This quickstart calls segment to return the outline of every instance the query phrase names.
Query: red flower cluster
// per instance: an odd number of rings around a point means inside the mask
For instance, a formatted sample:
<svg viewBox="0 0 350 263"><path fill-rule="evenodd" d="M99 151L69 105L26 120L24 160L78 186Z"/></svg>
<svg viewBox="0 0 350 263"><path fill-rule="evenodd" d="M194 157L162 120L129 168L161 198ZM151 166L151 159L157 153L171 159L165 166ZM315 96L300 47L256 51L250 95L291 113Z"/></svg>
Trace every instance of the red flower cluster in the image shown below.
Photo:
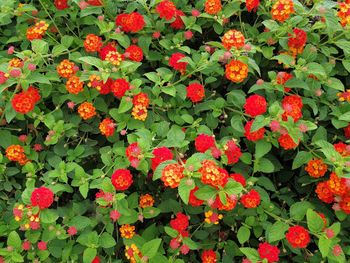
<svg viewBox="0 0 350 263"><path fill-rule="evenodd" d="M302 53L307 40L307 36L305 31L301 29L297 28L293 29L293 34L288 34L289 38L288 41L288 45L289 49L293 56L295 56Z"/></svg>
<svg viewBox="0 0 350 263"><path fill-rule="evenodd" d="M186 95L191 101L195 103L198 102L203 101L201 100L205 97L205 93L204 86L198 83L192 83L186 87L187 95Z"/></svg>
<svg viewBox="0 0 350 263"><path fill-rule="evenodd" d="M203 153L212 148L215 147L215 138L212 136L204 134L200 134L196 137L195 142L195 147L197 151Z"/></svg>
<svg viewBox="0 0 350 263"><path fill-rule="evenodd" d="M286 234L286 238L293 248L306 248L310 241L310 237L309 233L304 227L300 226L296 225L298 226L293 226L289 228L287 233Z"/></svg>
<svg viewBox="0 0 350 263"><path fill-rule="evenodd" d="M235 181L239 183L244 187L246 186L246 180L244 176L240 174L236 173L232 174L230 174L229 177Z"/></svg>
<svg viewBox="0 0 350 263"><path fill-rule="evenodd" d="M162 147L154 149L152 153L154 156L151 160L151 168L154 172L155 171L159 164L165 161L174 159L173 158L173 154L170 149L169 149L166 147Z"/></svg>
<svg viewBox="0 0 350 263"><path fill-rule="evenodd" d="M37 188L32 192L30 200L31 200L31 205L34 206L38 206L41 210L44 209L49 208L52 204L54 200L54 194L51 189L50 189L43 186L39 188Z"/></svg>
<svg viewBox="0 0 350 263"><path fill-rule="evenodd" d="M116 97L120 99L124 96L127 91L130 90L130 83L126 80L122 78L119 78L115 80L111 86L111 91L114 95Z"/></svg>
<svg viewBox="0 0 350 263"><path fill-rule="evenodd" d="M295 143L291 136L288 134L281 134L278 139L280 146L286 150L288 150L296 148L298 145L299 144Z"/></svg>
<svg viewBox="0 0 350 263"><path fill-rule="evenodd" d="M259 254L261 259L266 259L268 263L278 262L279 260L279 255L280 251L277 246L274 246L266 242L259 244L258 251Z"/></svg>
<svg viewBox="0 0 350 263"><path fill-rule="evenodd" d="M175 21L170 24L171 27L175 29L180 29L184 27L184 24L182 18L181 20L181 16L185 16L185 14L180 10L176 10Z"/></svg>
<svg viewBox="0 0 350 263"><path fill-rule="evenodd" d="M252 189L246 194L242 195L240 200L242 204L245 208L253 208L257 207L260 203L260 195L256 190Z"/></svg>
<svg viewBox="0 0 350 263"><path fill-rule="evenodd" d="M178 71L182 74L184 74L186 70L187 64L189 63L185 62L179 62L180 59L187 57L184 54L180 53L173 53L169 60L169 65L174 69Z"/></svg>
<svg viewBox="0 0 350 263"><path fill-rule="evenodd" d="M224 152L227 158L227 164L234 164L238 162L242 154L241 150L233 140L229 140L224 147Z"/></svg>
<svg viewBox="0 0 350 263"><path fill-rule="evenodd" d="M289 116L293 118L294 122L298 121L302 116L302 109L303 105L301 97L297 95L291 95L283 98L282 103L282 107L284 111L282 117L284 121L287 121Z"/></svg>
<svg viewBox="0 0 350 263"><path fill-rule="evenodd" d="M198 206L202 205L204 202L204 201L199 199L195 196L196 190L197 192L199 188L196 186L195 188L190 191L189 202L190 205L195 207Z"/></svg>
<svg viewBox="0 0 350 263"><path fill-rule="evenodd" d="M209 249L211 250L204 250L201 255L201 257L202 263L215 263L217 262L217 258L216 254L213 250Z"/></svg>
<svg viewBox="0 0 350 263"><path fill-rule="evenodd" d="M170 226L178 232L178 236L170 241L170 246L172 249L176 249L181 245L183 237L188 237L189 233L188 233L187 229L189 225L189 221L188 217L184 214L180 212L176 213L176 218L171 220L170 222ZM189 252L189 248L187 245L183 244L180 248L180 252L183 254L187 254Z"/></svg>
<svg viewBox="0 0 350 263"><path fill-rule="evenodd" d="M141 151L140 147L139 147L137 142L133 142L135 143L131 143L126 149L126 156L128 159L132 167L136 168L138 166L141 159Z"/></svg>
<svg viewBox="0 0 350 263"><path fill-rule="evenodd" d="M177 9L175 5L172 1L164 0L158 4L156 8L156 12L158 13L160 18L164 18L164 19L169 21L170 20L174 17L175 17Z"/></svg>
<svg viewBox="0 0 350 263"><path fill-rule="evenodd" d="M35 105L41 98L41 97L38 90L32 86L31 86L25 91L23 91L19 93L14 96L11 102L13 109L17 112L23 114L25 114L33 110Z"/></svg>
<svg viewBox="0 0 350 263"><path fill-rule="evenodd" d="M264 138L265 128L263 127L257 130L258 131L251 132L251 128L253 123L253 120L247 122L244 128L245 129L245 133L244 134L247 139L251 141L256 141Z"/></svg>
<svg viewBox="0 0 350 263"><path fill-rule="evenodd" d="M286 87L284 86L285 84L287 81L293 77L293 75L289 73L285 72L278 72L276 79L277 84L282 85L285 87L284 88L285 92L289 92L291 89Z"/></svg>
<svg viewBox="0 0 350 263"><path fill-rule="evenodd" d="M131 45L125 50L124 57L128 58L133 61L140 62L143 60L143 49L136 45Z"/></svg>
<svg viewBox="0 0 350 263"><path fill-rule="evenodd" d="M263 96L257 95L256 94L248 97L244 105L245 113L251 116L251 117L255 117L259 115L263 114L266 112L267 104L266 100Z"/></svg>
<svg viewBox="0 0 350 263"><path fill-rule="evenodd" d="M342 26L350 25L350 1L347 0L344 2L339 3L339 12L338 10L337 15L340 19L340 22Z"/></svg>
<svg viewBox="0 0 350 263"><path fill-rule="evenodd" d="M113 173L111 177L111 181L113 185L117 191L124 191L128 189L132 184L133 183L133 179L132 175L130 171L126 169L118 169Z"/></svg>
<svg viewBox="0 0 350 263"><path fill-rule="evenodd" d="M257 11L258 7L260 4L260 0L246 0L246 7L249 13L250 12L253 10L255 12Z"/></svg>
<svg viewBox="0 0 350 263"><path fill-rule="evenodd" d="M129 14L119 14L116 18L116 25L121 27L121 28L124 32L129 33L127 32L135 33L143 29L145 25L144 17L140 14L137 12L133 12Z"/></svg>
<svg viewBox="0 0 350 263"><path fill-rule="evenodd" d="M63 10L69 7L67 2L69 1L67 0L54 0L54 4L57 9L59 10Z"/></svg>

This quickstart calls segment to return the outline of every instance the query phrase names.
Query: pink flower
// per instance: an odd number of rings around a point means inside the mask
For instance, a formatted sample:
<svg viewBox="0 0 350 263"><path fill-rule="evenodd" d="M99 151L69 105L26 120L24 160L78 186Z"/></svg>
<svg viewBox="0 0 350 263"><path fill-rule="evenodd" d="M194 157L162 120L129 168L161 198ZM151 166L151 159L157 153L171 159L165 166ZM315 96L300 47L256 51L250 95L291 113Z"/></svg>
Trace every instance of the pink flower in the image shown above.
<svg viewBox="0 0 350 263"><path fill-rule="evenodd" d="M77 230L76 227L72 226L70 226L67 231L67 233L71 236L73 236L77 234Z"/></svg>
<svg viewBox="0 0 350 263"><path fill-rule="evenodd" d="M47 242L41 241L39 242L38 243L38 249L41 250L47 250Z"/></svg>

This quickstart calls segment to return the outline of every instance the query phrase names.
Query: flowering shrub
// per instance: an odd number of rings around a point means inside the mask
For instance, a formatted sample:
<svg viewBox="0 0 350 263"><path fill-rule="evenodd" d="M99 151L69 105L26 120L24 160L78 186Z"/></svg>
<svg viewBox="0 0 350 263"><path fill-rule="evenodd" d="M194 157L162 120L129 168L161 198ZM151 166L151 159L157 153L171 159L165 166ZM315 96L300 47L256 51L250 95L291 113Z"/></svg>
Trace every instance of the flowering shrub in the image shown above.
<svg viewBox="0 0 350 263"><path fill-rule="evenodd" d="M0 210L0 262L81 262L85 263L122 262L178 263L285 262L347 262L350 257L349 235L350 211L350 91L344 88L349 85L350 59L350 2L279 0L268 1L250 0L150 0L119 1L107 0L47 0L29 1L1 0L0 28L1 32L0 73Z"/></svg>

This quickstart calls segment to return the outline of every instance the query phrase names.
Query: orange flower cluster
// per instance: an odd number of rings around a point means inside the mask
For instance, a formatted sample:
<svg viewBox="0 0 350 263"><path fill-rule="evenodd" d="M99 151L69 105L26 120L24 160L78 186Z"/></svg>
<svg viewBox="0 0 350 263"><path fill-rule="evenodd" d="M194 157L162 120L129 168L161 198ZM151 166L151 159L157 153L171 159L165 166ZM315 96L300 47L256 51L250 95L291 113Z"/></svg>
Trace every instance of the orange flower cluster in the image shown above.
<svg viewBox="0 0 350 263"><path fill-rule="evenodd" d="M12 58L9 62L9 63L8 67L11 68L22 68L24 64L23 60L22 60L18 58Z"/></svg>
<svg viewBox="0 0 350 263"><path fill-rule="evenodd" d="M72 62L66 59L65 59L59 63L57 67L57 71L60 76L64 78L68 78L74 75L76 70L75 69L75 64Z"/></svg>
<svg viewBox="0 0 350 263"><path fill-rule="evenodd" d="M42 21L38 22L33 26L27 29L26 36L29 41L31 41L35 39L41 39L45 34L49 26L45 21Z"/></svg>
<svg viewBox="0 0 350 263"><path fill-rule="evenodd" d="M149 99L147 94L142 92L134 96L132 101L134 106L133 105L132 113L131 113L134 118L134 119L138 120L145 121L147 117L147 108L149 105Z"/></svg>
<svg viewBox="0 0 350 263"><path fill-rule="evenodd" d="M205 219L204 221L209 224L219 224L219 219L220 221L223 217L223 215L222 214L218 214L212 211L212 210L208 210L210 211L205 212Z"/></svg>
<svg viewBox="0 0 350 263"><path fill-rule="evenodd" d="M337 14L340 19L340 22L342 26L350 25L350 1L348 0L344 1L346 2L339 3L339 10Z"/></svg>
<svg viewBox="0 0 350 263"><path fill-rule="evenodd" d="M311 177L317 178L322 177L324 176L327 171L328 166L320 159L313 159L311 160L310 160L305 168L305 169Z"/></svg>
<svg viewBox="0 0 350 263"><path fill-rule="evenodd" d="M31 86L25 91L23 91L19 93L14 96L11 102L13 109L17 112L23 114L25 114L33 110L35 105L40 99L41 97L38 90Z"/></svg>
<svg viewBox="0 0 350 263"><path fill-rule="evenodd" d="M13 208L13 214L15 221L20 222L21 222L21 229L23 230L27 230L31 229L32 230L36 230L40 228L40 224L39 211L35 214L33 213L32 208L31 206L26 206L26 208L23 204L19 204Z"/></svg>
<svg viewBox="0 0 350 263"><path fill-rule="evenodd" d="M79 104L78 111L79 115L85 120L87 120L95 116L96 115L96 111L95 108L92 103L86 102L85 102L80 105Z"/></svg>
<svg viewBox="0 0 350 263"><path fill-rule="evenodd" d="M222 39L222 43L224 47L228 50L229 50L233 47L237 48L238 49L242 48L244 46L245 38L243 34L239 31L235 30L229 30L229 31L225 33Z"/></svg>
<svg viewBox="0 0 350 263"><path fill-rule="evenodd" d="M275 21L276 20L280 22L283 22L288 19L291 14L294 13L295 13L293 1L291 0L278 0L273 6L271 11L272 17Z"/></svg>
<svg viewBox="0 0 350 263"><path fill-rule="evenodd" d="M335 201L333 208L336 210L341 210L347 214L350 214L350 188L348 185L347 179L338 177L333 171L328 180L323 182L318 183L315 191L319 199L326 203L330 204Z"/></svg>
<svg viewBox="0 0 350 263"><path fill-rule="evenodd" d="M142 257L142 255L140 251L136 245L134 244L129 245L131 246L126 246L125 249L125 255L127 259L128 259L130 263L135 263L139 262Z"/></svg>
<svg viewBox="0 0 350 263"><path fill-rule="evenodd" d="M89 52L99 52L101 49L103 45L102 38L94 34L88 34L84 42L84 46L86 51Z"/></svg>
<svg viewBox="0 0 350 263"><path fill-rule="evenodd" d="M221 11L222 7L221 0L206 0L205 5L205 12L208 14L214 15Z"/></svg>
<svg viewBox="0 0 350 263"><path fill-rule="evenodd" d="M110 62L111 64L115 66L119 66L121 63L123 59L122 55L116 51L109 51L106 56L105 60Z"/></svg>
<svg viewBox="0 0 350 263"><path fill-rule="evenodd" d="M337 93L338 98L339 96L338 100L342 102L346 101L349 102L350 102L350 89L347 89L347 90L341 93Z"/></svg>
<svg viewBox="0 0 350 263"><path fill-rule="evenodd" d="M144 194L146 195L141 195L139 201L139 207L142 208L151 207L153 206L155 201L152 195L148 194Z"/></svg>
<svg viewBox="0 0 350 263"><path fill-rule="evenodd" d="M135 226L132 226L128 224L126 224L122 225L119 229L120 233L122 238L131 239L135 234Z"/></svg>
<svg viewBox="0 0 350 263"><path fill-rule="evenodd" d="M114 133L116 124L109 118L105 118L99 125L99 129L102 135L106 136L107 137L112 136Z"/></svg>
<svg viewBox="0 0 350 263"><path fill-rule="evenodd" d="M330 190L334 195L338 195L341 196L346 194L347 193L347 189L345 179L343 178L339 178L335 173L331 173L330 178L327 182L327 184Z"/></svg>
<svg viewBox="0 0 350 263"><path fill-rule="evenodd" d="M202 183L210 185L216 187L223 186L227 183L228 179L228 172L224 169L219 167L214 161L208 160L204 160L202 163L202 167L197 171L202 174L201 175L201 179Z"/></svg>
<svg viewBox="0 0 350 263"><path fill-rule="evenodd" d="M66 89L69 93L74 94L78 94L84 90L83 85L84 87L84 83L80 81L80 78L74 75L70 77L69 78L66 83Z"/></svg>
<svg viewBox="0 0 350 263"><path fill-rule="evenodd" d="M243 81L247 78L248 74L248 65L238 60L231 60L227 65L226 63L225 74L226 78L230 80L235 83L239 83Z"/></svg>
<svg viewBox="0 0 350 263"><path fill-rule="evenodd" d="M26 158L25 151L23 147L19 145L10 145L6 150L6 157L11 161L17 162L21 165L25 165L25 164L30 161Z"/></svg>
<svg viewBox="0 0 350 263"><path fill-rule="evenodd" d="M162 180L165 186L169 187L174 188L178 187L181 179L184 178L184 173L183 175L184 168L183 166L177 163L175 164L170 164L165 167L162 172L161 180Z"/></svg>
<svg viewBox="0 0 350 263"><path fill-rule="evenodd" d="M260 195L256 190L252 189L246 194L242 195L241 199L240 200L242 204L245 208L253 208L257 207L260 203L261 200Z"/></svg>

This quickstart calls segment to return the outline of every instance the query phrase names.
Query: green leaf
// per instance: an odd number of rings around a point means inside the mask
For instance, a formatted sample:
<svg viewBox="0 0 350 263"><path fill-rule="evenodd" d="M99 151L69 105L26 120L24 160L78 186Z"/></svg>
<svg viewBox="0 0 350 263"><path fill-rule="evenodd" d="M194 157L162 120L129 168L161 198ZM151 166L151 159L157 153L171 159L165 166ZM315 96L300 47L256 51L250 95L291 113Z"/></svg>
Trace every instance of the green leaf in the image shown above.
<svg viewBox="0 0 350 263"><path fill-rule="evenodd" d="M97 254L97 250L94 248L86 248L83 253L83 263L91 263L96 256Z"/></svg>
<svg viewBox="0 0 350 263"><path fill-rule="evenodd" d="M110 248L116 245L116 243L113 237L108 233L104 232L100 237L99 240L100 246L104 248Z"/></svg>
<svg viewBox="0 0 350 263"><path fill-rule="evenodd" d="M87 182L83 184L84 185L79 186L79 190L81 194L83 197L84 198L86 198L89 190L89 183Z"/></svg>
<svg viewBox="0 0 350 263"><path fill-rule="evenodd" d="M307 224L310 231L317 233L321 231L324 227L324 222L320 215L311 209L308 209L306 214L307 220Z"/></svg>
<svg viewBox="0 0 350 263"><path fill-rule="evenodd" d="M314 207L310 202L306 201L300 201L302 202L297 202L290 206L290 217L295 220L297 221L301 221L304 217L306 213L309 208L314 208Z"/></svg>
<svg viewBox="0 0 350 263"><path fill-rule="evenodd" d="M158 238L150 241L144 244L141 249L141 252L143 256L147 256L150 259L154 257L156 255L162 241L160 238Z"/></svg>
<svg viewBox="0 0 350 263"><path fill-rule="evenodd" d="M304 164L308 163L312 158L313 156L310 152L300 151L300 153L299 151L293 161L292 168L293 170L298 168Z"/></svg>
<svg viewBox="0 0 350 263"><path fill-rule="evenodd" d="M88 56L83 57L79 58L79 60L87 64L94 66L99 69L102 69L103 68L103 64L101 60L99 58Z"/></svg>
<svg viewBox="0 0 350 263"><path fill-rule="evenodd" d="M279 221L276 221L272 226L268 228L268 231L266 231L267 237L268 242L271 243L278 241L284 238L285 238L285 232L288 230L289 226L289 225L283 222Z"/></svg>
<svg viewBox="0 0 350 263"><path fill-rule="evenodd" d="M191 190L195 188L195 184L193 180L189 178L182 178L178 187L178 192L182 200L185 204L188 204L190 194Z"/></svg>
<svg viewBox="0 0 350 263"><path fill-rule="evenodd" d="M178 235L178 231L170 227L166 226L165 225L164 229L167 234L171 237L176 238Z"/></svg>
<svg viewBox="0 0 350 263"><path fill-rule="evenodd" d="M273 191L274 191L275 193L276 189L274 185L270 179L264 176L262 176L258 178L257 184L264 187L266 190Z"/></svg>
<svg viewBox="0 0 350 263"><path fill-rule="evenodd" d="M34 39L36 40L32 40L31 43L33 52L40 54L47 54L49 50L49 48L48 43L43 40L39 39Z"/></svg>
<svg viewBox="0 0 350 263"><path fill-rule="evenodd" d="M173 125L170 129L167 135L167 138L164 144L164 146L171 147L180 147L182 146L185 139L185 134L179 126L175 125Z"/></svg>
<svg viewBox="0 0 350 263"><path fill-rule="evenodd" d="M7 240L7 244L8 246L12 246L13 248L18 250L22 248L21 247L22 242L20 237L16 231L12 231L8 236Z"/></svg>
<svg viewBox="0 0 350 263"><path fill-rule="evenodd" d="M73 226L77 228L77 230L82 230L87 227L91 224L91 220L87 217L79 215L72 218L68 225L71 226Z"/></svg>
<svg viewBox="0 0 350 263"><path fill-rule="evenodd" d="M350 49L349 42L346 40L340 40L333 43L338 46L338 47L342 49L345 55L348 56L350 55Z"/></svg>
<svg viewBox="0 0 350 263"><path fill-rule="evenodd" d="M121 113L123 113L129 111L133 106L133 105L132 101L128 99L128 98L124 96L121 100L120 103L118 110L119 115Z"/></svg>
<svg viewBox="0 0 350 263"><path fill-rule="evenodd" d="M256 249L252 248L244 247L245 248L240 248L240 251L250 260L254 262L256 262L260 261L260 257L258 251Z"/></svg>
<svg viewBox="0 0 350 263"><path fill-rule="evenodd" d="M255 149L255 157L256 159L260 159L262 157L270 151L272 147L271 143L268 142L264 140L260 140L256 142Z"/></svg>
<svg viewBox="0 0 350 263"><path fill-rule="evenodd" d="M333 240L326 238L328 237L322 236L319 238L318 245L318 246L323 258L326 258L329 253L331 247L332 241Z"/></svg>
<svg viewBox="0 0 350 263"><path fill-rule="evenodd" d="M231 179L229 179L229 180L225 185L224 189L226 194L230 196L231 195L237 195L241 194L242 190L243 190L243 186L239 183Z"/></svg>
<svg viewBox="0 0 350 263"><path fill-rule="evenodd" d="M219 191L215 188L210 186L205 185L207 186L201 187L195 192L195 196L199 199L201 200L205 200L205 201L210 199L214 199L218 192Z"/></svg>
<svg viewBox="0 0 350 263"><path fill-rule="evenodd" d="M238 231L237 233L237 237L240 244L242 244L248 241L250 237L250 231L247 227L243 226L241 226Z"/></svg>
<svg viewBox="0 0 350 263"><path fill-rule="evenodd" d="M53 223L57 220L59 216L56 210L50 209L44 209L46 210L42 210L40 214L40 221L43 223Z"/></svg>
<svg viewBox="0 0 350 263"><path fill-rule="evenodd" d="M191 238L187 237L183 239L183 243L188 246L191 250L195 250L199 248L199 247Z"/></svg>
<svg viewBox="0 0 350 263"><path fill-rule="evenodd" d="M306 65L307 69L307 73L315 75L318 78L322 79L327 77L327 75L324 68L320 64L313 62L310 63Z"/></svg>
<svg viewBox="0 0 350 263"><path fill-rule="evenodd" d="M339 120L346 121L346 122L350 122L350 111L349 111L345 113L343 113L343 114L339 116Z"/></svg>
<svg viewBox="0 0 350 263"><path fill-rule="evenodd" d="M256 160L254 167L254 171L258 171L266 173L272 173L274 170L274 166L272 162L268 159L266 158L262 158L258 160Z"/></svg>

